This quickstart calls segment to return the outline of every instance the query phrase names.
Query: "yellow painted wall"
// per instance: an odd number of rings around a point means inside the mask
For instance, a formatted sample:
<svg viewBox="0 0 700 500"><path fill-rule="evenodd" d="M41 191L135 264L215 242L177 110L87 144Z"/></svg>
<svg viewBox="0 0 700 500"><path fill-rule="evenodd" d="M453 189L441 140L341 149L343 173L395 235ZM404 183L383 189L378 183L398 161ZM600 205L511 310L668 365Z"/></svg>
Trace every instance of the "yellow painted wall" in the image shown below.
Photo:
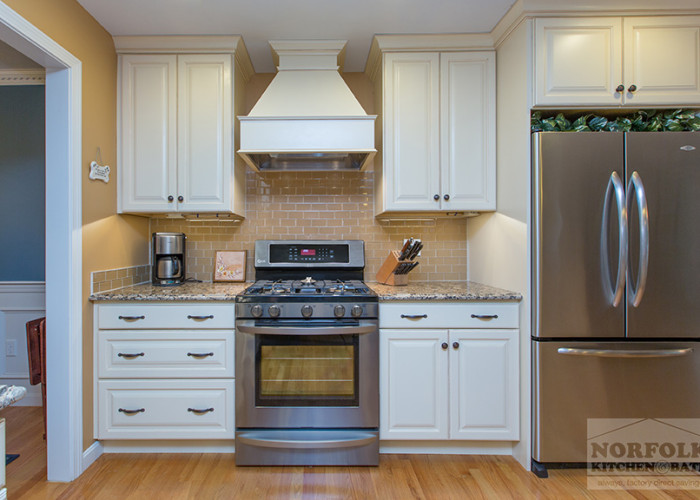
<svg viewBox="0 0 700 500"><path fill-rule="evenodd" d="M92 308L88 300L90 292L90 272L100 270L148 264L148 218L117 215L116 150L116 104L117 58L111 36L74 0L2 0L9 6L82 62L82 177L83 255L83 392L84 449L92 445L93 375ZM108 184L88 179L88 165L95 159L97 148L101 150L102 163L110 166L112 173Z"/></svg>

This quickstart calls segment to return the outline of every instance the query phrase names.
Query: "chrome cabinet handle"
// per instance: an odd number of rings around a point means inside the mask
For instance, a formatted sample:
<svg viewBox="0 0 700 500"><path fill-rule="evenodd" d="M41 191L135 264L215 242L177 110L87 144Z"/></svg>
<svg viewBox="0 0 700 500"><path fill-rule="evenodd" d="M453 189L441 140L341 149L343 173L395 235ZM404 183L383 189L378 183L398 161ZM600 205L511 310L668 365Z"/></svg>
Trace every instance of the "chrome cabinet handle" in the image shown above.
<svg viewBox="0 0 700 500"><path fill-rule="evenodd" d="M138 316L124 316L120 315L119 317L118 315L118 319L126 321L132 321L145 319L145 317L144 315Z"/></svg>
<svg viewBox="0 0 700 500"><path fill-rule="evenodd" d="M560 354L569 355L616 358L648 358L684 356L693 352L693 348L671 349L634 350L614 349L591 349L569 348L560 348L556 351Z"/></svg>
<svg viewBox="0 0 700 500"><path fill-rule="evenodd" d="M609 216L611 195L614 193L617 205L619 233L619 240L618 267L615 285L608 289L607 284L604 288L608 299L614 307L618 307L623 297L625 284L625 278L627 269L628 251L627 239L628 235L628 227L627 208L625 202L624 185L618 173L614 171L610 176L605 195L602 218L600 255L601 261L601 271L604 285L610 282L610 270L608 248Z"/></svg>
<svg viewBox="0 0 700 500"><path fill-rule="evenodd" d="M482 319L497 319L498 317L498 315L497 314L489 315L485 315L471 314L471 318Z"/></svg>
<svg viewBox="0 0 700 500"><path fill-rule="evenodd" d="M213 412L214 410L214 408L212 407L210 408L200 409L192 408L188 408L187 411L190 412L197 414L205 414L209 412Z"/></svg>
<svg viewBox="0 0 700 500"><path fill-rule="evenodd" d="M188 314L187 319L200 320L213 319L214 317L214 315L189 315Z"/></svg>
<svg viewBox="0 0 700 500"><path fill-rule="evenodd" d="M145 412L145 408L141 408L133 410L126 409L122 408L119 408L118 411L128 415L134 415L140 413Z"/></svg>
<svg viewBox="0 0 700 500"><path fill-rule="evenodd" d="M189 352L188 351L187 356L198 358L202 358L210 356L214 356L214 354L213 352L203 353L195 353Z"/></svg>
<svg viewBox="0 0 700 500"><path fill-rule="evenodd" d="M629 302L634 307L638 307L641 302L645 290L648 271L649 247L649 225L648 208L644 186L640 175L635 170L630 178L627 188L627 209L629 213L631 201L631 195L633 189L637 204L639 215L640 234L639 239L639 258L638 273L636 283L633 289L631 282L631 277L628 272L627 281L627 287L629 295Z"/></svg>
<svg viewBox="0 0 700 500"><path fill-rule="evenodd" d="M145 353L143 352L139 352L141 353L118 353L118 357L129 358L134 358L138 357L145 356Z"/></svg>
<svg viewBox="0 0 700 500"><path fill-rule="evenodd" d="M428 317L428 315L427 314L417 315L408 315L402 314L399 316L403 319L427 319Z"/></svg>

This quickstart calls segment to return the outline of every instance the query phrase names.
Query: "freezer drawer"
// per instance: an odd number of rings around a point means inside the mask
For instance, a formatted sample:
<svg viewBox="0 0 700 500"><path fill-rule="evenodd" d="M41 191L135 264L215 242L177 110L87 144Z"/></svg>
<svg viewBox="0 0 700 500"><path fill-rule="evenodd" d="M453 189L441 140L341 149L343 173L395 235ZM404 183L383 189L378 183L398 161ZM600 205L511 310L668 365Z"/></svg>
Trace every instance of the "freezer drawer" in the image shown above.
<svg viewBox="0 0 700 500"><path fill-rule="evenodd" d="M532 341L533 369L533 459L543 463L586 462L587 418L700 418L700 400L697 396L697 387L700 380L700 342L562 342Z"/></svg>

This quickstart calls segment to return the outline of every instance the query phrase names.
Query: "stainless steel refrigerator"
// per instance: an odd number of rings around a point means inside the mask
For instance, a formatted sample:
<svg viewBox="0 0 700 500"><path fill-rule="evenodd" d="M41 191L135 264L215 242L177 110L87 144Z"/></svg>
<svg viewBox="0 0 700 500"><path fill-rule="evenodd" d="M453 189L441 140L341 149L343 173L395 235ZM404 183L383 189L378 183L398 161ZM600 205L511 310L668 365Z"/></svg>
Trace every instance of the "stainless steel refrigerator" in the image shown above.
<svg viewBox="0 0 700 500"><path fill-rule="evenodd" d="M700 187L700 132L642 132L620 133L590 132L546 132L533 134L533 307L532 352L533 471L546 477L546 467L585 462L588 418L700 418Z"/></svg>

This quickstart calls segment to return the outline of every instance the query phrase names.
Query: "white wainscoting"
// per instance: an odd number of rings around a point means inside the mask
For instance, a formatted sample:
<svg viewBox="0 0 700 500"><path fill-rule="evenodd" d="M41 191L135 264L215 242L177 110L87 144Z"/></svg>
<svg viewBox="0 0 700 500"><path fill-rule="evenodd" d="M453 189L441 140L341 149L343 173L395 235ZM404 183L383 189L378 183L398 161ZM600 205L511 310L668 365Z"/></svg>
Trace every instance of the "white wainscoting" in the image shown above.
<svg viewBox="0 0 700 500"><path fill-rule="evenodd" d="M33 386L29 385L29 376L26 334L26 322L41 317L45 316L45 282L0 282L0 384L9 385L19 385L27 388L27 395L14 405L19 406L42 406L40 385ZM15 340L17 349L15 356L6 356L6 346L8 340Z"/></svg>

